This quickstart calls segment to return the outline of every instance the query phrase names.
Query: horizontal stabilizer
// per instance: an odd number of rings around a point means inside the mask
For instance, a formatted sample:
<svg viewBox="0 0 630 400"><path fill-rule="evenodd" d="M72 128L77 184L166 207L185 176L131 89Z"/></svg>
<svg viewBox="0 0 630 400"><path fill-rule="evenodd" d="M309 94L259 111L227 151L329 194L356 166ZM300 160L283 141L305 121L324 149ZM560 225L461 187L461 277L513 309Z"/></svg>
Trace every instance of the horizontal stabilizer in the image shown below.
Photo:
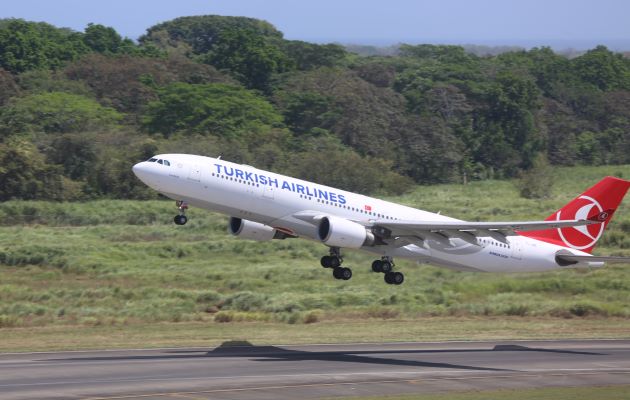
<svg viewBox="0 0 630 400"><path fill-rule="evenodd" d="M630 257L604 256L591 256L579 255L558 254L556 257L556 261L561 265L571 265L576 264L580 262L595 262L618 263L625 263L630 264Z"/></svg>

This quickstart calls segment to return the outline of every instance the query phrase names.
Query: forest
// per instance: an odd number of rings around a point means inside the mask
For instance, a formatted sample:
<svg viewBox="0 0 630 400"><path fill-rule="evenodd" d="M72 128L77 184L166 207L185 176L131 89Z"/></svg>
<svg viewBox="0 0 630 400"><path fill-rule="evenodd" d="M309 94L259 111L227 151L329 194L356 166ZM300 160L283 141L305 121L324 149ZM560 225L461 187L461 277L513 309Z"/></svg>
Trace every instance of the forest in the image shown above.
<svg viewBox="0 0 630 400"><path fill-rule="evenodd" d="M416 184L449 183L518 177L540 163L560 166L630 164L630 59L599 45L572 59L545 47L479 56L453 45L400 45L395 55L362 56L338 44L318 44L286 39L271 23L253 18L210 16L182 17L152 26L136 42L103 25L89 24L83 32L17 19L0 19L0 199L85 200L101 198L148 199L156 196L132 175L131 165L156 153L177 152L215 156L366 194L402 194Z"/></svg>

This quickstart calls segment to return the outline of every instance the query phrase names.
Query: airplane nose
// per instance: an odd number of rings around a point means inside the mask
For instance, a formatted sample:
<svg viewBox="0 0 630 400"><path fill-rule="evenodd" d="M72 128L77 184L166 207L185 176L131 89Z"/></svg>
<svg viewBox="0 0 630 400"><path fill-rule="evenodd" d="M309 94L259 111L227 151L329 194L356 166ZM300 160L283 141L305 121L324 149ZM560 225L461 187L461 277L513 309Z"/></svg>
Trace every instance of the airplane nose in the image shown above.
<svg viewBox="0 0 630 400"><path fill-rule="evenodd" d="M142 181L146 183L149 174L148 169L147 163L145 162L142 162L135 164L132 168L133 173Z"/></svg>

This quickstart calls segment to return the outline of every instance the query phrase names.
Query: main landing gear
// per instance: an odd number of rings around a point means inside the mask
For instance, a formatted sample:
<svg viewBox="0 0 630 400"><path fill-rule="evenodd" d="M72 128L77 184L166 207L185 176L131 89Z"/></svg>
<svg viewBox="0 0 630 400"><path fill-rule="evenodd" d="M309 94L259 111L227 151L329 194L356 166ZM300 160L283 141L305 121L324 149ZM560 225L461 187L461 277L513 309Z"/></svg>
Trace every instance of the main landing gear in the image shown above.
<svg viewBox="0 0 630 400"><path fill-rule="evenodd" d="M342 267L343 260L338 247L330 247L330 255L324 256L321 259L321 265L325 268L333 268L333 275L335 279L348 280L352 277L352 271L350 268ZM392 257L384 256L379 260L375 260L372 264L372 271L384 274L384 281L388 284L399 285L404 282L404 275L400 272L394 272L393 269L395 265Z"/></svg>
<svg viewBox="0 0 630 400"><path fill-rule="evenodd" d="M375 260L372 264L372 268L373 272L384 273L384 281L388 284L401 285L404 281L404 275L400 272L394 272L393 268L395 265L392 258L387 256L383 256L380 260Z"/></svg>
<svg viewBox="0 0 630 400"><path fill-rule="evenodd" d="M179 213L179 214L174 217L174 223L177 225L184 225L186 224L188 220L185 214L185 212L188 208L188 204L186 202L182 201L176 201L176 206L178 207Z"/></svg>
<svg viewBox="0 0 630 400"><path fill-rule="evenodd" d="M330 256L323 256L321 259L321 263L322 267L327 268L333 268L333 277L336 279L345 280L349 280L352 276L352 269L345 267L341 267L343 260L340 253L340 249L337 247L330 247Z"/></svg>

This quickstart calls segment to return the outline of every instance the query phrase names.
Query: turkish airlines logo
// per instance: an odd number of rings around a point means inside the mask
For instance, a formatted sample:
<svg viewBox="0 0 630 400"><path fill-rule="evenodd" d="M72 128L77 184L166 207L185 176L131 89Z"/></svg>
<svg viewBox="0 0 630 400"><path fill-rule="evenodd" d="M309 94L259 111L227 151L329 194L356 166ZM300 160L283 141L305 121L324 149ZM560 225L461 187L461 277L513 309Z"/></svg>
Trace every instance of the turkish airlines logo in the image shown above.
<svg viewBox="0 0 630 400"><path fill-rule="evenodd" d="M602 235L606 225L603 222L607 219L608 215L603 209L599 202L591 197L582 195L570 207L576 211L564 209L565 214L570 214L561 219L561 212L564 210L558 211L556 220L585 220L594 214L593 208L597 209L597 217L602 223L591 224L566 228L557 228L558 233L563 242L569 247L578 250L584 250L593 247Z"/></svg>

